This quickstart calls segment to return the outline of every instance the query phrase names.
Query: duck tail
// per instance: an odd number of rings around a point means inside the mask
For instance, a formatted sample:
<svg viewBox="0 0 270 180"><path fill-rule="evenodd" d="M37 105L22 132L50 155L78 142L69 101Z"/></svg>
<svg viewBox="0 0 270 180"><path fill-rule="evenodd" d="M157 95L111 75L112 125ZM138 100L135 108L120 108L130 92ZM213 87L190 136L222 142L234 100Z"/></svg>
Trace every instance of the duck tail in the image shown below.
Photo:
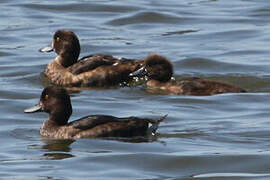
<svg viewBox="0 0 270 180"><path fill-rule="evenodd" d="M148 135L155 135L157 128L158 130L159 123L163 121L168 115L168 114L165 115L157 119L153 120L149 120L148 123L149 121L149 126L147 132Z"/></svg>

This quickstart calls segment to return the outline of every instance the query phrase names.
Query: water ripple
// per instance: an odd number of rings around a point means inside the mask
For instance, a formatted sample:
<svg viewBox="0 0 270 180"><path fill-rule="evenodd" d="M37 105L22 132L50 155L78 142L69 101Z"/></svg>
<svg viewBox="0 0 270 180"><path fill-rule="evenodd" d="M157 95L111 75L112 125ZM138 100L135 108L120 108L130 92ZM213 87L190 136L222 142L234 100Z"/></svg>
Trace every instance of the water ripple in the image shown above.
<svg viewBox="0 0 270 180"><path fill-rule="evenodd" d="M188 180L192 179L253 180L269 180L269 137L270 65L269 56L270 29L269 16L270 8L268 0L225 0L194 0L148 1L140 0L136 1L106 0L98 1L82 0L53 1L21 0L1 0L0 43L0 139L2 144L0 152L0 175L2 179L173 179ZM70 91L73 108L72 120L91 114L107 114L121 117L134 116L154 118L167 114L166 120L160 124L157 135L151 138L123 139L81 139L74 141L63 141L43 139L39 134L40 125L49 115L42 113L29 115L22 113L24 109L38 102L42 89L49 84L42 74L47 64L54 58L55 54L40 54L37 50L50 42L56 29L71 29L78 35L82 48L81 56L96 53L106 53L119 57L142 58L153 52L166 56L173 62L175 80L195 76L232 83L247 89L250 93L236 94L231 93L205 97L153 94L146 91L143 85L122 88L104 89L90 88Z"/></svg>
<svg viewBox="0 0 270 180"><path fill-rule="evenodd" d="M169 24L173 24L185 20L181 18L174 15L165 14L154 12L141 12L136 14L135 14L132 16L128 17L124 17L116 19L113 20L107 23L107 24L115 26L119 26L135 24L139 24L143 23L152 24L160 23Z"/></svg>

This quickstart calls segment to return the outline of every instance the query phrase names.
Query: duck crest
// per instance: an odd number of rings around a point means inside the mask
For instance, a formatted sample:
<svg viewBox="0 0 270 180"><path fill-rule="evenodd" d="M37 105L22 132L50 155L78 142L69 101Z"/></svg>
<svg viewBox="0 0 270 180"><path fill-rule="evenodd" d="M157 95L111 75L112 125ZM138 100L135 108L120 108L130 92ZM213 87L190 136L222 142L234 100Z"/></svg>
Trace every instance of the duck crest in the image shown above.
<svg viewBox="0 0 270 180"><path fill-rule="evenodd" d="M145 60L145 66L147 70L148 74L148 76L150 79L154 79L162 82L166 82L170 80L173 74L173 66L170 61L166 58L162 56L155 54L150 54Z"/></svg>

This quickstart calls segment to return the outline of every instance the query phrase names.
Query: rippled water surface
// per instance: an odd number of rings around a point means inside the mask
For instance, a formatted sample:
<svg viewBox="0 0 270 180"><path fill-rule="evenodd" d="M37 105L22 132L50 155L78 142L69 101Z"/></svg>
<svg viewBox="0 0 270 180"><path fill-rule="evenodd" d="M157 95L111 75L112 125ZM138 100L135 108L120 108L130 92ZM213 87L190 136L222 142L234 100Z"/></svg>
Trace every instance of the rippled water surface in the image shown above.
<svg viewBox="0 0 270 180"><path fill-rule="evenodd" d="M0 122L0 179L137 179L230 180L240 179L257 180L270 180L270 114L269 109L270 95L270 5L268 0L178 0L162 1L150 0L124 1L118 0L110 1L70 0L66 1L12 0L0 0ZM228 94L199 97L190 96L156 95L145 91L144 86L103 90L85 90L71 94L74 111L71 120L90 114L107 114L117 116L135 116L156 118L168 113L168 118L161 124L156 136L148 140L126 139L81 139L74 141L47 140L40 137L39 128L48 115L43 113L37 114L24 114L22 110L36 103L44 86L40 74L56 54L39 54L38 49L50 43L54 32L59 29L71 29L78 35L82 46L82 56L95 53L105 53L120 57L135 58L142 58L153 52L166 56L172 61L175 67L175 78L197 76L231 82L249 90L247 94Z"/></svg>

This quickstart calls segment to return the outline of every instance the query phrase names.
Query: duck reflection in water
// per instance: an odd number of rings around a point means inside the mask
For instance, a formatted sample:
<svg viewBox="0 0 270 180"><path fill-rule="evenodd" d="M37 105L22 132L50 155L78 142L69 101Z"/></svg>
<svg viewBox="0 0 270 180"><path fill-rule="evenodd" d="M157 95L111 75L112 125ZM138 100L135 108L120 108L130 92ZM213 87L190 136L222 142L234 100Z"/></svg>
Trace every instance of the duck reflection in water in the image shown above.
<svg viewBox="0 0 270 180"><path fill-rule="evenodd" d="M59 140L55 139L44 139L43 137L42 141L44 144L40 148L49 152L43 154L43 158L51 160L58 160L75 157L75 156L68 152L71 152L71 148L70 146L74 141L75 140L68 139L62 140L64 139Z"/></svg>

